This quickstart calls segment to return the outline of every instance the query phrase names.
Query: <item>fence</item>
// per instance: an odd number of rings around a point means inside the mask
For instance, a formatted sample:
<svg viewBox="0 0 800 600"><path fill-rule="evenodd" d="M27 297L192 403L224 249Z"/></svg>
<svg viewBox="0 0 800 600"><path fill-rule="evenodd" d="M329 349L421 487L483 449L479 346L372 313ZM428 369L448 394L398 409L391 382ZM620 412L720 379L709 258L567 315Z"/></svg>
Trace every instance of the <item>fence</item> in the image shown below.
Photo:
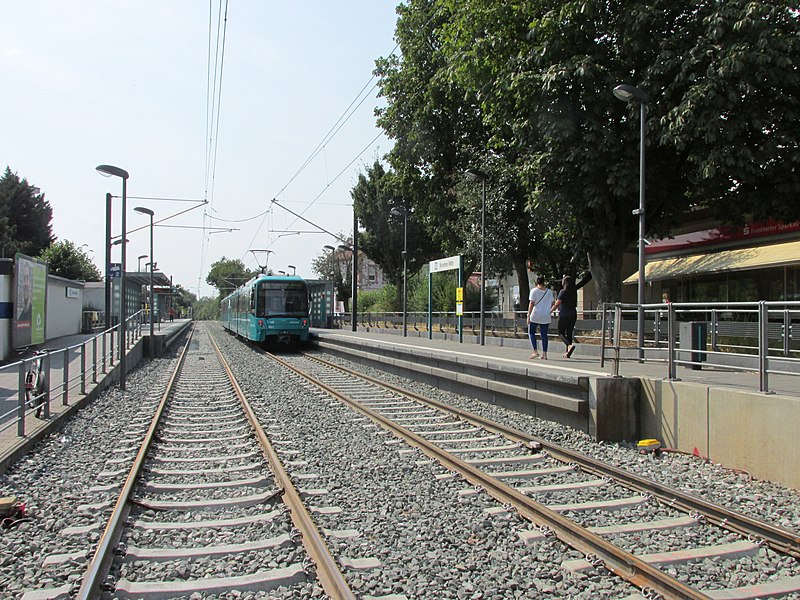
<svg viewBox="0 0 800 600"><path fill-rule="evenodd" d="M761 301L729 303L675 303L643 305L645 337L640 347L638 340L623 337L623 331L636 331L639 306L634 304L605 304L602 309L601 367L606 358L606 349L613 351L614 374L618 374L619 363L623 358L623 349L635 347L639 356L636 360L662 362L666 363L666 378L676 380L676 367L680 365L696 369L712 367L741 371L757 371L759 376L759 391L769 392L769 375L774 374L800 376L800 302L771 302Z"/></svg>
<svg viewBox="0 0 800 600"><path fill-rule="evenodd" d="M16 392L1 398L4 411L0 416L0 431L17 424L17 436L25 436L26 418L36 408L27 405L26 398L25 379L35 360L41 360L46 385L41 396L34 399L39 405L44 419L50 416L51 402L60 398L62 406L67 406L76 392L82 396L86 394L87 383L97 384L99 375L108 373L120 358L122 350L119 344L119 324L78 344L50 351L0 367L0 380L3 390ZM142 310L126 319L125 352L129 349L142 334ZM76 373L73 364L77 362L80 366ZM60 368L53 369L53 363L60 364ZM60 375L56 380L50 375Z"/></svg>

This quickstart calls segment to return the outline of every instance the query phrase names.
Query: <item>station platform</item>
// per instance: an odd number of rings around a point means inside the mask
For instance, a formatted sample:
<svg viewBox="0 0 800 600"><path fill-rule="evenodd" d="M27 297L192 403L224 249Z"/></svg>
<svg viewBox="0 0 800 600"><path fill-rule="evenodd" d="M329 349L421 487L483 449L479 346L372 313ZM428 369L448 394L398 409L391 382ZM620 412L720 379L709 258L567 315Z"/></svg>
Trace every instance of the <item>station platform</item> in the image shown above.
<svg viewBox="0 0 800 600"><path fill-rule="evenodd" d="M793 374L769 374L770 393L760 393L758 372L703 366L700 371L678 365L676 380L667 379L667 362L638 362L634 357L619 362L618 377L614 377L614 364L608 357L601 368L598 344L580 343L570 359L563 358L565 344L551 340L547 360L529 358L531 351L528 339L487 336L484 345L476 344L477 336L464 336L463 342L437 334L429 340L426 332L410 332L406 338L399 329L363 328L356 332L342 329L313 329L315 344L329 352L448 390L568 425L585 432L597 440L630 443L643 439L657 438L663 447L695 454L731 468L742 469L756 477L800 489L800 438L796 434L796 423L800 422L800 376Z"/></svg>
<svg viewBox="0 0 800 600"><path fill-rule="evenodd" d="M23 436L18 435L18 422L14 413L0 422L0 473L6 470L9 464L45 435L56 428L61 420L92 399L119 379L119 362L115 360L112 367L110 359L104 373L98 365L96 383L91 381L91 376L86 377L86 393L81 395L75 380L81 369L80 352L76 347L87 343L88 352L91 353L91 339L98 334L86 334L70 335L51 339L41 344L27 348L25 353L18 354L15 361L0 367L0 415L6 414L18 407L18 361L28 357L36 350L45 350L51 352L49 389L51 390L50 415L48 419L37 419L30 410L25 419L25 432ZM154 344L157 349L163 349L184 329L191 324L191 319L177 319L171 322L156 323L154 329ZM130 371L146 358L149 345L149 326L142 328L142 334L126 352L126 370ZM65 406L63 399L64 352L58 352L66 348L71 348L69 365L70 391ZM91 370L90 357L86 360L87 370Z"/></svg>
<svg viewBox="0 0 800 600"><path fill-rule="evenodd" d="M520 364L532 369L555 373L578 373L591 377L610 376L614 371L612 352L607 348L605 363L601 368L599 344L578 343L571 359L564 358L565 346L561 341L550 341L547 360L529 359L531 348L527 338L515 338L486 336L484 346L477 343L477 337L465 335L463 343L437 334L430 340L425 332L409 331L407 337L403 337L402 330L387 328L360 328L358 332L344 329L312 329L312 335L320 338L338 336L379 340L413 349L440 350L452 353L490 358ZM759 382L758 372L704 365L700 370L679 366L677 374L678 380L748 392L757 393ZM643 377L651 379L662 379L667 377L667 362L650 361L643 363L629 358L620 361L619 374L623 377ZM800 398L800 375L770 374L769 385L771 393Z"/></svg>

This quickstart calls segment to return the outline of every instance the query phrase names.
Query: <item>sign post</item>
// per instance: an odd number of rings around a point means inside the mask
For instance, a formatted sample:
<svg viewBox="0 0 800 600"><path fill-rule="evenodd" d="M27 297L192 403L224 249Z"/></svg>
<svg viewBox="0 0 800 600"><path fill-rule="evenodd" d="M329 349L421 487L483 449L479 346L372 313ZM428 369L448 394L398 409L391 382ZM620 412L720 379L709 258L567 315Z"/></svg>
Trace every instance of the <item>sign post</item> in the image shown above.
<svg viewBox="0 0 800 600"><path fill-rule="evenodd" d="M428 293L428 337L432 340L432 279L433 273L454 270L458 270L458 286L456 302L456 313L458 320L459 343L463 343L463 255L454 256L435 260L429 262Z"/></svg>

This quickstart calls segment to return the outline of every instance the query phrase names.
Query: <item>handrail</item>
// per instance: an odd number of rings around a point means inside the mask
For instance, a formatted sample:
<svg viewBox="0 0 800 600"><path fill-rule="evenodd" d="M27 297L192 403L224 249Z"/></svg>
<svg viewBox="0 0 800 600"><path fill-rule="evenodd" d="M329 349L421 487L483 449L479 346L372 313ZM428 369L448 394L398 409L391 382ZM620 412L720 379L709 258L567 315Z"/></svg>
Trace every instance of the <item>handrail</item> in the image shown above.
<svg viewBox="0 0 800 600"><path fill-rule="evenodd" d="M44 394L44 401L41 408L45 419L49 417L52 399L61 396L61 406L68 406L71 394L76 388L80 388L79 395L86 395L87 379L93 384L97 384L97 370L100 365L104 374L108 363L112 369L115 365L115 352L121 349L121 341L117 340L116 348L114 338L118 336L119 323L77 343L63 347L44 350L43 356L45 377L48 385ZM0 367L0 374L13 372L17 382L15 394L7 398L17 398L16 406L0 415L0 431L17 424L17 435L21 437L25 436L26 420L29 414L36 409L25 406L25 374L36 357L27 357ZM140 310L125 319L129 324L125 344L126 351L130 343L141 337L140 320L144 311ZM61 379L55 382L51 379L50 359L62 354ZM76 360L79 364L79 373L73 373L73 364ZM107 337L111 340L111 344L106 344ZM16 413L16 418L7 418ZM102 355L97 352L100 345ZM86 356L91 352L91 360Z"/></svg>
<svg viewBox="0 0 800 600"><path fill-rule="evenodd" d="M756 371L758 375L758 391L770 394L770 374L800 376L800 335L794 332L800 331L800 301L761 301L755 302L686 303L643 304L646 322L648 313L654 314L652 346L645 338L644 362L664 362L659 326L660 319L667 318L667 380L677 380L676 365L697 369L714 366L737 371ZM622 321L625 314L632 315L638 311L638 304L607 303L602 306L604 317L613 310L617 320ZM619 353L622 345L617 340L610 346L603 345L601 361L605 359L606 350L610 348ZM780 341L779 347L770 346L770 341ZM710 345L707 333L709 322L711 326ZM747 340L752 340L753 345L747 345Z"/></svg>

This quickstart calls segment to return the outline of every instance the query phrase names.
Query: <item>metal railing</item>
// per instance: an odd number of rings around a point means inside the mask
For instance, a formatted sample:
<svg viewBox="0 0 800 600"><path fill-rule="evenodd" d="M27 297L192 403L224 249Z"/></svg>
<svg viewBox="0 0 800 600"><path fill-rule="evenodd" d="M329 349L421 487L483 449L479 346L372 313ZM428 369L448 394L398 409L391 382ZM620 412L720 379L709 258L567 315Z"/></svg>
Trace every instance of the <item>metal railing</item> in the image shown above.
<svg viewBox="0 0 800 600"><path fill-rule="evenodd" d="M26 400L25 379L35 360L40 359L46 384L42 396L36 399L44 419L49 418L52 402L61 398L61 406L67 406L75 394L85 395L89 384L97 384L99 375L104 375L113 370L121 355L122 348L119 343L119 324L77 344L62 348L41 351L39 355L26 358L0 367L0 388L7 392L0 395L3 411L0 415L0 431L17 424L17 436L26 436L26 417L38 407L28 407ZM142 312L140 311L126 319L125 351L131 348L142 335Z"/></svg>
<svg viewBox="0 0 800 600"><path fill-rule="evenodd" d="M486 336L524 339L528 337L527 311L495 311L485 313ZM403 330L403 312L369 312L357 314L359 326L397 330ZM458 318L455 312L433 312L432 317L432 332L442 333L458 334ZM579 319L575 329L583 341L600 343L600 319ZM428 312L408 312L407 317L407 328L409 332L428 332ZM480 332L480 311L463 312L463 332L477 337ZM345 313L333 319L333 327L347 328L352 322L352 313ZM557 318L554 315L548 337L553 340L557 339Z"/></svg>
<svg viewBox="0 0 800 600"><path fill-rule="evenodd" d="M709 367L758 373L759 391L769 393L769 375L800 376L800 302L771 302L761 301L726 303L676 303L644 305L645 315L645 337L643 347L645 362L662 362L666 364L666 377L671 380L677 379L676 367L680 365L694 369ZM613 374L618 376L620 362L625 359L626 349L640 349L635 335L638 304L605 304L602 309L601 367L607 358L606 351L612 350Z"/></svg>

